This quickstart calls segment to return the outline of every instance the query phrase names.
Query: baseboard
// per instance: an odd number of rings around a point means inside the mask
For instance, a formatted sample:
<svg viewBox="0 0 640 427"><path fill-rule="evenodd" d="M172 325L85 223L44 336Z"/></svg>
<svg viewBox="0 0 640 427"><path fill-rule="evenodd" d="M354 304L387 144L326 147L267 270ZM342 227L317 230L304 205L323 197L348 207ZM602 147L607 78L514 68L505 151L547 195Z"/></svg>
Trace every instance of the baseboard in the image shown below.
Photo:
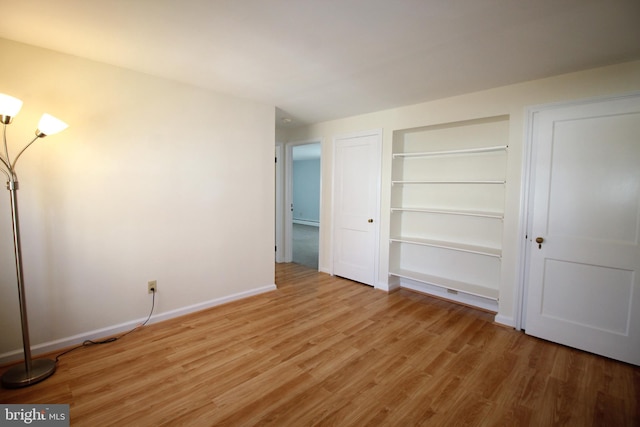
<svg viewBox="0 0 640 427"><path fill-rule="evenodd" d="M320 266L322 267L319 267L318 271L324 273L331 275L332 275L332 273L330 269L326 267Z"/></svg>
<svg viewBox="0 0 640 427"><path fill-rule="evenodd" d="M400 288L400 284L391 282L387 283L380 281L379 281L375 284L374 288L380 290L390 293Z"/></svg>
<svg viewBox="0 0 640 427"><path fill-rule="evenodd" d="M123 333L132 329L144 322L148 318L144 317L142 318L119 324L60 339L31 346L32 357L80 344L87 340L94 340ZM272 284L223 297L153 315L152 315L147 324L156 323L182 316L237 300L272 291L277 289L276 285ZM23 360L23 350L21 349L0 354L0 365L2 365Z"/></svg>
<svg viewBox="0 0 640 427"><path fill-rule="evenodd" d="M297 224L311 226L316 227L320 227L320 223L318 221L308 220L298 219L294 219L293 218L292 223Z"/></svg>
<svg viewBox="0 0 640 427"><path fill-rule="evenodd" d="M494 300L460 292L456 294L450 293L445 289L420 282L417 282L409 279L401 278L400 281L400 287L404 288L454 302L464 305L473 307L495 313L498 311L498 303Z"/></svg>
<svg viewBox="0 0 640 427"><path fill-rule="evenodd" d="M498 324L511 327L515 327L515 322L514 318L510 316L506 316L498 314L494 317L494 322Z"/></svg>

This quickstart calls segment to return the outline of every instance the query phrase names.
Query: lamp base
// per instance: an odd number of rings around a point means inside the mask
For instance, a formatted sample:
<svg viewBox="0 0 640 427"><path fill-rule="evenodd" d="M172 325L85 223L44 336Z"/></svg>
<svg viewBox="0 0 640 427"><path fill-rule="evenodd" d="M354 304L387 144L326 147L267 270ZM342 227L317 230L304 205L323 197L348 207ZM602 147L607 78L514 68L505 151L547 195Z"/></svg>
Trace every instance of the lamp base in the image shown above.
<svg viewBox="0 0 640 427"><path fill-rule="evenodd" d="M2 376L2 386L6 388L19 388L29 386L39 382L51 376L56 371L56 365L55 361L48 359L37 359L32 360L31 373L27 376L25 363L13 367L6 371Z"/></svg>

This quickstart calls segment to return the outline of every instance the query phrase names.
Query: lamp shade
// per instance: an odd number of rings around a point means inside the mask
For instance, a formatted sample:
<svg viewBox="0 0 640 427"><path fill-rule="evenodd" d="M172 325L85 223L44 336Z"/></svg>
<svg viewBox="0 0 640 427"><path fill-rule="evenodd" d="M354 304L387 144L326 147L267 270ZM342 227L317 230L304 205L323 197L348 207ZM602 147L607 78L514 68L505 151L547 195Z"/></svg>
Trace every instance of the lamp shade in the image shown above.
<svg viewBox="0 0 640 427"><path fill-rule="evenodd" d="M41 136L52 135L62 131L68 127L66 123L46 113L42 115L42 116L38 124L36 135Z"/></svg>
<svg viewBox="0 0 640 427"><path fill-rule="evenodd" d="M12 117L14 117L20 110L22 106L23 102L20 100L11 96L4 94L0 94L0 116L2 116L2 123L6 124L10 123Z"/></svg>

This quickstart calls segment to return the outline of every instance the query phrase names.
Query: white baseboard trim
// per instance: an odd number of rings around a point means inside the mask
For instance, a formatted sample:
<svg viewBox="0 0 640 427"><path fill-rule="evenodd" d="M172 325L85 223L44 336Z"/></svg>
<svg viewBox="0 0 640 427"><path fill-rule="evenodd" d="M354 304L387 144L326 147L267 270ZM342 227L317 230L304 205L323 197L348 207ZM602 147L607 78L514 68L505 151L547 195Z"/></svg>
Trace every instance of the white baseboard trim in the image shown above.
<svg viewBox="0 0 640 427"><path fill-rule="evenodd" d="M141 318L123 323L79 334L72 336L31 346L32 356L36 356L80 344L87 340L96 340L102 338L119 334L130 330L138 326L145 321L147 317ZM230 302L260 294L276 290L276 285L272 284L203 302L157 314L150 317L148 324L155 323L186 315ZM0 364L6 364L23 360L23 350L21 349L0 354Z"/></svg>
<svg viewBox="0 0 640 427"><path fill-rule="evenodd" d="M373 288L387 292L392 292L400 288L400 284L391 282L387 283L380 281L378 281Z"/></svg>
<svg viewBox="0 0 640 427"><path fill-rule="evenodd" d="M514 318L510 316L506 316L498 314L494 317L494 322L498 324L515 328L515 320Z"/></svg>
<svg viewBox="0 0 640 427"><path fill-rule="evenodd" d="M498 312L498 302L494 300L460 292L456 294L450 293L445 289L440 287L434 286L420 282L417 282L409 279L401 278L400 281L400 287L423 293L462 304L494 312Z"/></svg>
<svg viewBox="0 0 640 427"><path fill-rule="evenodd" d="M389 278L387 282L378 281L378 286L377 284L376 289L384 290L389 293L397 290L401 288L401 286L400 279L394 276L389 276Z"/></svg>
<svg viewBox="0 0 640 427"><path fill-rule="evenodd" d="M320 227L320 223L317 221L308 220L298 219L294 219L291 221L295 224L306 225L316 227Z"/></svg>

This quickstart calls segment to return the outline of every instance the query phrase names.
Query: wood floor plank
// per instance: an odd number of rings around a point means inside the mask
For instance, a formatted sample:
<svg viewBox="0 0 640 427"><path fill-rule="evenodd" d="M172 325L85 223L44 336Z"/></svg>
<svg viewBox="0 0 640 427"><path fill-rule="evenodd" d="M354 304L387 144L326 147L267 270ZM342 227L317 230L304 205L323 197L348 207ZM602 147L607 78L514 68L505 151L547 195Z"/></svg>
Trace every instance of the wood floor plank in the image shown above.
<svg viewBox="0 0 640 427"><path fill-rule="evenodd" d="M278 290L143 327L113 343L81 348L61 357L55 376L26 389L0 390L0 403L70 403L72 426L130 425L135 426L362 426L475 425L544 426L548 425L625 426L640 425L640 368L540 340L493 323L493 314L402 289L390 294L293 264L278 264L275 271Z"/></svg>

